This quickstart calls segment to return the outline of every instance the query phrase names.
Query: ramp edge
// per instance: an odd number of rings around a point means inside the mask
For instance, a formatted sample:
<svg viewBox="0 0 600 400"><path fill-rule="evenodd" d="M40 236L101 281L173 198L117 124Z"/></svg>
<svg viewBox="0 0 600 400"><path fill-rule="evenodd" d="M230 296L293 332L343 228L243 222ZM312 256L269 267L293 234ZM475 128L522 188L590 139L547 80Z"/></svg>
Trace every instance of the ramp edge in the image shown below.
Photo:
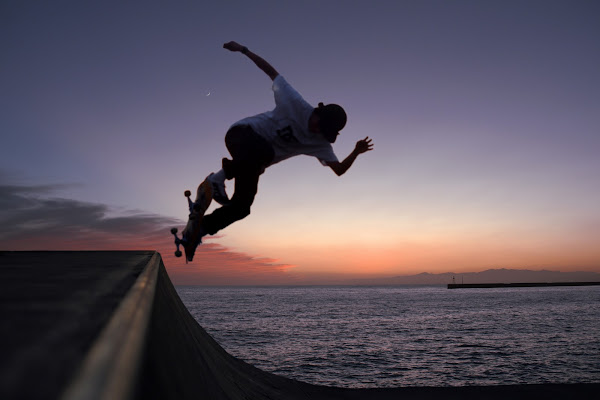
<svg viewBox="0 0 600 400"><path fill-rule="evenodd" d="M85 358L79 371L61 396L61 400L114 400L131 398L135 389L142 359L153 305L159 268L162 263L161 255L155 251L148 263L124 298L106 326L102 331Z"/></svg>

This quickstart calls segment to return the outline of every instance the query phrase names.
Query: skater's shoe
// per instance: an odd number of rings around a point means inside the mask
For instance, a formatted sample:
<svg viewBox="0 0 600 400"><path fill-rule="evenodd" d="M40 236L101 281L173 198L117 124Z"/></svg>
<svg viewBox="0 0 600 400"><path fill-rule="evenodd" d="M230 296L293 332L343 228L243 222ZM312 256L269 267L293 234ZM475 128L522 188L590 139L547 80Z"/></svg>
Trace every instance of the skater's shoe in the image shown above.
<svg viewBox="0 0 600 400"><path fill-rule="evenodd" d="M188 242L182 241L185 250L186 260L189 262L193 261L193 260L197 247L202 244L202 241L200 237L195 245Z"/></svg>
<svg viewBox="0 0 600 400"><path fill-rule="evenodd" d="M202 240L203 234L201 231L200 233L195 241L196 242L193 242L184 235L181 241L181 243L183 246L185 250L186 259L189 263L193 260L197 247L201 245L202 244Z"/></svg>
<svg viewBox="0 0 600 400"><path fill-rule="evenodd" d="M206 178L211 184L213 193L212 194L214 200L223 206L229 204L230 200L227 195L224 181L222 181L216 178L214 173L212 173Z"/></svg>

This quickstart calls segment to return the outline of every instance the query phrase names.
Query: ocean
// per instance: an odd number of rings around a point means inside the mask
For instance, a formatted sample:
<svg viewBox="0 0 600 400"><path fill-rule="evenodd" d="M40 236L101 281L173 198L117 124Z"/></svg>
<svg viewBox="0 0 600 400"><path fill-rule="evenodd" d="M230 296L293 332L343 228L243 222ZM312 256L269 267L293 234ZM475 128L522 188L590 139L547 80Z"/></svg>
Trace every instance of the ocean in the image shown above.
<svg viewBox="0 0 600 400"><path fill-rule="evenodd" d="M343 387L449 386L551 383L571 383L600 382L600 287L572 287L465 289L449 290L442 286L356 287L204 287L178 286L177 291L195 319L231 354L263 370L309 383Z"/></svg>

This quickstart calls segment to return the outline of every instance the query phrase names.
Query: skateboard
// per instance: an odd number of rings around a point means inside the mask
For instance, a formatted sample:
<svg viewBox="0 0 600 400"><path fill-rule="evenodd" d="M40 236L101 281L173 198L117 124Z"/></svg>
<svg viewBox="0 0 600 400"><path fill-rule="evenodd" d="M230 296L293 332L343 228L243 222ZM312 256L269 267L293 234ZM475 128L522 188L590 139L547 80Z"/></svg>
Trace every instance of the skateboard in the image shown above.
<svg viewBox="0 0 600 400"><path fill-rule="evenodd" d="M179 257L183 256L179 246L183 246L186 258L186 263L192 261L197 247L201 243L200 228L204 215L211 203L212 199L212 186L206 178L197 188L196 197L194 202L191 201L191 193L188 189L183 193L187 199L190 215L186 226L182 233L182 238L177 237L178 228L172 228L171 231L175 238L174 242L176 246L175 256Z"/></svg>

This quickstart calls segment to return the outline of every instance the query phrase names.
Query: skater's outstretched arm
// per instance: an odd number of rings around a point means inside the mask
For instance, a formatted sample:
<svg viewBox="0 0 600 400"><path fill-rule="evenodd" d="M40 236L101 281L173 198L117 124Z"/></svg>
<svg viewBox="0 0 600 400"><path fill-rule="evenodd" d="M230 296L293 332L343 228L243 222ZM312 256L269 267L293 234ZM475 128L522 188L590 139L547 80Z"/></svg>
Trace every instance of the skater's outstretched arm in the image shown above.
<svg viewBox="0 0 600 400"><path fill-rule="evenodd" d="M356 144L355 149L351 152L349 156L345 158L342 162L330 162L326 164L339 176L343 175L352 165L353 163L360 154L364 153L373 149L372 139L366 137L365 139L359 140Z"/></svg>
<svg viewBox="0 0 600 400"><path fill-rule="evenodd" d="M234 41L229 42L224 44L223 47L233 52L241 52L249 58L264 72L273 80L280 74L266 61L262 58L256 54L250 51L247 47L243 46L238 43Z"/></svg>

